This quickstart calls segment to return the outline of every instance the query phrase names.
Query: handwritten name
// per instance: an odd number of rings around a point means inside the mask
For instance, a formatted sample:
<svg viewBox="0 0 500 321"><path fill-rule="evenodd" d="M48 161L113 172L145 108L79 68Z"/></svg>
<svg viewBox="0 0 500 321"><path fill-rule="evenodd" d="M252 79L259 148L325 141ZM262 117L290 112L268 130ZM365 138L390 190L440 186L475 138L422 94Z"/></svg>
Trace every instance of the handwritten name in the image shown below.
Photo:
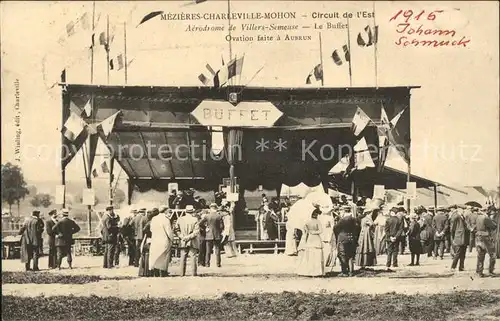
<svg viewBox="0 0 500 321"><path fill-rule="evenodd" d="M427 28L424 24L429 21L435 21L445 10L436 10L429 12L423 10L415 14L412 10L399 10L395 15L390 18L389 22L393 21L398 22L396 26L396 32L402 35L395 41L396 45L405 47L410 46L419 47L437 47L450 46L467 47L470 43L471 40L465 36L462 36L458 41L457 31L454 29Z"/></svg>

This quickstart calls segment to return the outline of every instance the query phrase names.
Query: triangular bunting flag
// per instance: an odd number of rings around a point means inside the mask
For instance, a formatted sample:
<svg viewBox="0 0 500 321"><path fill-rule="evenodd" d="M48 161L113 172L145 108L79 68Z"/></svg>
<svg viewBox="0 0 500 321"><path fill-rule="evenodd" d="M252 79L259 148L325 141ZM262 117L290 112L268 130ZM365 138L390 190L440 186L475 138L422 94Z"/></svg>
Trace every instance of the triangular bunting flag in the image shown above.
<svg viewBox="0 0 500 321"><path fill-rule="evenodd" d="M99 126L101 127L105 137L107 138L109 135L113 130L117 116L120 114L120 111L117 112L100 123Z"/></svg>
<svg viewBox="0 0 500 321"><path fill-rule="evenodd" d="M362 137L356 144L353 148L353 149L355 152L359 152L368 150L368 146L364 137Z"/></svg>
<svg viewBox="0 0 500 321"><path fill-rule="evenodd" d="M89 99L84 107L84 111L86 115L86 117L90 117L92 113L92 107L90 102L92 101Z"/></svg>
<svg viewBox="0 0 500 321"><path fill-rule="evenodd" d="M84 120L76 114L74 112L70 112L70 116L69 117L66 121L61 131L64 136L69 140L72 142L76 140L84 130L86 126L86 124Z"/></svg>
<svg viewBox="0 0 500 321"><path fill-rule="evenodd" d="M392 127L396 127L397 123L401 117L404 112L405 112L406 108L404 109L397 114L390 122L392 126Z"/></svg>
<svg viewBox="0 0 500 321"><path fill-rule="evenodd" d="M352 129L354 133L355 136L359 136L359 135L364 129L370 121L370 119L363 110L359 107L357 107L357 110L352 120Z"/></svg>
<svg viewBox="0 0 500 321"><path fill-rule="evenodd" d="M98 177L98 174L97 169L93 169L92 172L92 174L94 178Z"/></svg>
<svg viewBox="0 0 500 321"><path fill-rule="evenodd" d="M357 170L361 170L369 167L374 169L375 165L371 155L369 151L365 150L366 151L359 152L355 154L355 167Z"/></svg>
<svg viewBox="0 0 500 321"><path fill-rule="evenodd" d="M306 84L311 84L311 80L312 74L309 74L306 79Z"/></svg>
<svg viewBox="0 0 500 321"><path fill-rule="evenodd" d="M329 174L338 174L346 171L348 167L350 162L349 157L347 154L346 156L342 157L338 163L330 169Z"/></svg>

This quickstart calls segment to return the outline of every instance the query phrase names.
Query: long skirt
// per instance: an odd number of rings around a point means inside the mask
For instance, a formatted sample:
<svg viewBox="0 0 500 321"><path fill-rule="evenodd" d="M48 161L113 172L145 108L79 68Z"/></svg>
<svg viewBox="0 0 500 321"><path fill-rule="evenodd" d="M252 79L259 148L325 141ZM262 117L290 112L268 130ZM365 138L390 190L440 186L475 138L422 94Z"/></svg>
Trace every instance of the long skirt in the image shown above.
<svg viewBox="0 0 500 321"><path fill-rule="evenodd" d="M325 274L324 267L324 261L323 250L320 248L306 248L299 252L299 265L297 270L297 274L301 276L322 276Z"/></svg>
<svg viewBox="0 0 500 321"><path fill-rule="evenodd" d="M150 270L149 263L149 245L145 246L144 247L142 253L141 251L141 256L139 266L139 271L138 275L141 277L149 277L154 275L152 274L154 274L152 270Z"/></svg>
<svg viewBox="0 0 500 321"><path fill-rule="evenodd" d="M293 229L290 229L286 231L285 251L285 254L290 256L297 255L297 246L295 238Z"/></svg>
<svg viewBox="0 0 500 321"><path fill-rule="evenodd" d="M409 241L409 245L410 253L413 254L421 254L423 253L423 249L421 241L419 240L410 239Z"/></svg>

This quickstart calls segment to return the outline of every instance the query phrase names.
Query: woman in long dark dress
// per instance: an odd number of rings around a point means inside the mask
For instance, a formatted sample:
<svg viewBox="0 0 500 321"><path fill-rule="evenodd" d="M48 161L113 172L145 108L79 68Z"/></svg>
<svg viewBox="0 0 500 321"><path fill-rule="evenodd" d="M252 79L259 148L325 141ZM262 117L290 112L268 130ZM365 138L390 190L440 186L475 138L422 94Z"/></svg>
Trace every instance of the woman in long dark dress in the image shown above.
<svg viewBox="0 0 500 321"><path fill-rule="evenodd" d="M149 253L151 238L151 228L150 230L151 219L156 215L152 211L148 211L148 212L146 217L147 221L143 229L143 233L144 237L141 246L141 257L139 267L139 276L144 277L150 277L154 276L154 271L149 268Z"/></svg>

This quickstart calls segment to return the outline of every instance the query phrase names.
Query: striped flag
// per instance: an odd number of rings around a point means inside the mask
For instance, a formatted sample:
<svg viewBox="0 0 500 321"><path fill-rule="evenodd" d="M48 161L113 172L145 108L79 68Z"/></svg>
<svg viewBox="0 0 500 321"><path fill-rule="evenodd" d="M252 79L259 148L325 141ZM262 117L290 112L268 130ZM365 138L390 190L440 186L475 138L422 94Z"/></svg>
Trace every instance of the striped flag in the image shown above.
<svg viewBox="0 0 500 321"><path fill-rule="evenodd" d="M73 143L84 131L87 124L86 123L82 118L75 113L74 112L70 112L70 116L69 117L66 121L61 131L64 136L69 140Z"/></svg>
<svg viewBox="0 0 500 321"><path fill-rule="evenodd" d="M354 133L355 136L359 136L359 135L365 128L371 120L365 112L358 106L355 114L352 120L352 129Z"/></svg>

